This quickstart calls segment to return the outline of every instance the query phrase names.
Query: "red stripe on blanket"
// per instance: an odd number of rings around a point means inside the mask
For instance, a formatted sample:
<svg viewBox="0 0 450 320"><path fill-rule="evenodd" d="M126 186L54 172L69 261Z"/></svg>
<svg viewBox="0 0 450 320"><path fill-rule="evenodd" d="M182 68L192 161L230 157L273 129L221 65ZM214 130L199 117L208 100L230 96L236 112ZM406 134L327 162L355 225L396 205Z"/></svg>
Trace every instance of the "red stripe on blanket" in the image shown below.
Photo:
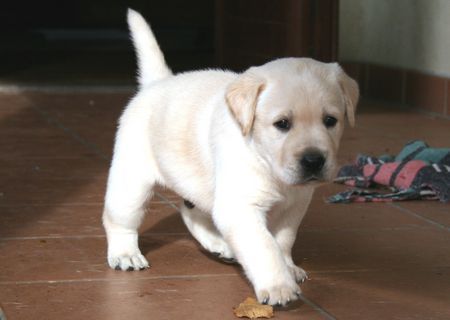
<svg viewBox="0 0 450 320"><path fill-rule="evenodd" d="M382 165L376 175L374 176L373 181L379 184L385 185L388 186L392 175L395 171L399 165L399 162L393 162L391 163L387 163Z"/></svg>
<svg viewBox="0 0 450 320"><path fill-rule="evenodd" d="M363 174L366 178L371 176L375 171L378 166L376 165L366 164L368 165L364 165L363 170Z"/></svg>
<svg viewBox="0 0 450 320"><path fill-rule="evenodd" d="M424 162L420 160L411 160L406 163L397 176L395 180L394 185L399 188L409 188L411 184L416 176L419 170L428 165Z"/></svg>

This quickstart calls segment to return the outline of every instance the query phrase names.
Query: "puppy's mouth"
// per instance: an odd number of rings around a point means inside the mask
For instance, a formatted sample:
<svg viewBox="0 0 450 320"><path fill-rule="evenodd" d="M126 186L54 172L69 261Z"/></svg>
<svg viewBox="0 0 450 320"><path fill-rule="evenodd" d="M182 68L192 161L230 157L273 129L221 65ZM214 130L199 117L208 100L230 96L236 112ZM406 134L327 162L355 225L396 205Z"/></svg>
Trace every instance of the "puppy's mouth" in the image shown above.
<svg viewBox="0 0 450 320"><path fill-rule="evenodd" d="M324 172L309 174L301 175L298 179L295 185L317 185L329 182L333 180L328 173L329 172Z"/></svg>
<svg viewBox="0 0 450 320"><path fill-rule="evenodd" d="M315 175L310 175L312 176L309 176L305 178L301 179L301 183L305 183L319 181L323 180L324 179L320 177Z"/></svg>
<svg viewBox="0 0 450 320"><path fill-rule="evenodd" d="M303 186L307 185L316 186L324 184L332 181L334 177L332 173L329 168L323 168L325 169L317 172L306 172L303 170L298 170L295 172L291 172L287 179L284 180L285 183L292 186Z"/></svg>
<svg viewBox="0 0 450 320"><path fill-rule="evenodd" d="M326 178L325 180L324 177L320 175L308 175L308 176L300 178L297 184L301 185L310 184L314 184L326 182Z"/></svg>
<svg viewBox="0 0 450 320"><path fill-rule="evenodd" d="M318 176L309 176L307 177L293 177L290 179L286 181L287 180L282 181L287 185L294 186L316 185L326 182L324 181L327 181Z"/></svg>

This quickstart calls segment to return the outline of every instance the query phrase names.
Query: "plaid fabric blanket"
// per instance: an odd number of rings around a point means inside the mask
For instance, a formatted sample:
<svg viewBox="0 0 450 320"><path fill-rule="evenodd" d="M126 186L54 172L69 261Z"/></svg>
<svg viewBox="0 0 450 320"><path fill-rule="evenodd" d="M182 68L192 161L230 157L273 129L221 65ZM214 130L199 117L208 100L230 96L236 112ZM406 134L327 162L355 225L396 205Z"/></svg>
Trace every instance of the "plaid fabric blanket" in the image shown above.
<svg viewBox="0 0 450 320"><path fill-rule="evenodd" d="M327 202L336 203L361 202L390 201L401 200L422 199L439 200L447 203L450 199L450 148L431 148L423 141L417 140L406 144L402 151L395 157L386 155L377 158L359 154L355 164L342 167L339 172L335 182L342 183L356 188L335 195L329 198ZM385 191L381 192L372 191L365 188L379 188L384 187Z"/></svg>

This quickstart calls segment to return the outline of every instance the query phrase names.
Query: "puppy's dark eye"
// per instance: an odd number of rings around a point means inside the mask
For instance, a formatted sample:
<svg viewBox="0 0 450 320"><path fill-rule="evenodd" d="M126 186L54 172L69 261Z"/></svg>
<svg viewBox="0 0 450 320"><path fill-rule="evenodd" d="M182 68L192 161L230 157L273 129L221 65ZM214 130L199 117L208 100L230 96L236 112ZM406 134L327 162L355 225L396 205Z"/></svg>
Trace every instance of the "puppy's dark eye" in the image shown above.
<svg viewBox="0 0 450 320"><path fill-rule="evenodd" d="M282 119L274 123L274 126L281 131L283 131L285 132L289 130L291 126L291 124L289 120L287 119Z"/></svg>
<svg viewBox="0 0 450 320"><path fill-rule="evenodd" d="M328 128L331 128L335 126L338 120L335 117L331 116L325 116L323 120L324 125Z"/></svg>

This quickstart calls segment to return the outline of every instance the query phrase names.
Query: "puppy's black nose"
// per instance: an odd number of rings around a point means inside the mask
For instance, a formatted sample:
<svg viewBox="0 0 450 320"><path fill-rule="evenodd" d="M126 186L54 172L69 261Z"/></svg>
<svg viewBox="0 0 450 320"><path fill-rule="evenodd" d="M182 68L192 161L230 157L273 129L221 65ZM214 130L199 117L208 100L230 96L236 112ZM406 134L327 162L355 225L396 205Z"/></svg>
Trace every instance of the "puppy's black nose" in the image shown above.
<svg viewBox="0 0 450 320"><path fill-rule="evenodd" d="M324 156L321 152L317 151L309 151L304 154L300 161L300 163L305 172L310 174L314 174L320 172L324 165L326 160Z"/></svg>

